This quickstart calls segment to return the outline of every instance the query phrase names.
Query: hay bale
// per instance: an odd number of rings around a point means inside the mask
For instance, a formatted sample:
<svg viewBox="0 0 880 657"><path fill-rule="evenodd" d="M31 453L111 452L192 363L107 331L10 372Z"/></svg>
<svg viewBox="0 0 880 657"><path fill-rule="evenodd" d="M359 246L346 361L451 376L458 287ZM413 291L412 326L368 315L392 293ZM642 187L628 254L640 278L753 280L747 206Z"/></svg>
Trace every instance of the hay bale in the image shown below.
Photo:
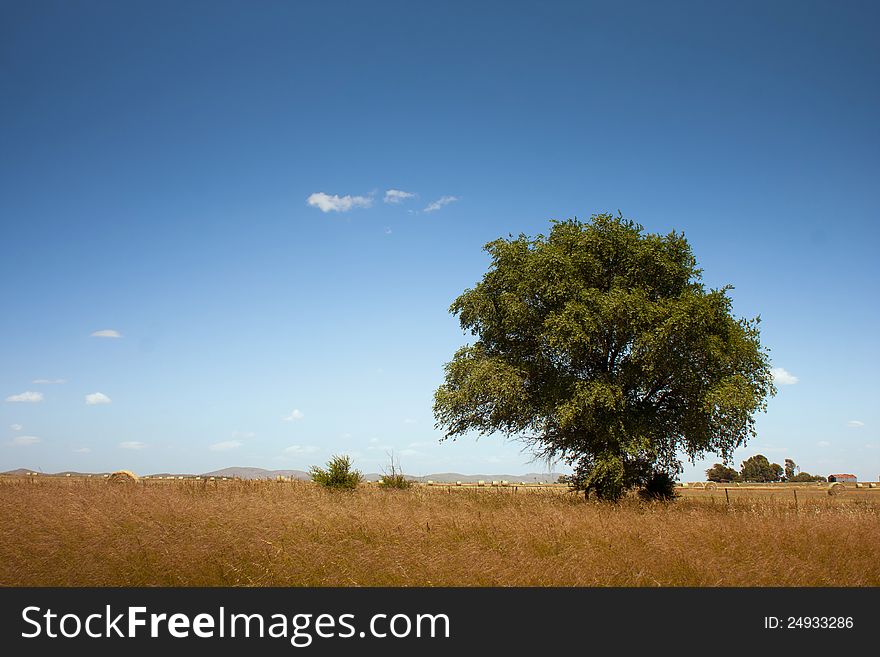
<svg viewBox="0 0 880 657"><path fill-rule="evenodd" d="M869 488L877 488L877 483L869 483Z"/></svg>
<svg viewBox="0 0 880 657"><path fill-rule="evenodd" d="M692 482L689 486L696 489L700 489L704 488L704 486L703 482Z"/></svg>
<svg viewBox="0 0 880 657"><path fill-rule="evenodd" d="M845 492L845 485L841 482L832 482L828 487L828 494L834 496L842 494Z"/></svg>
<svg viewBox="0 0 880 657"><path fill-rule="evenodd" d="M130 471L126 470L119 470L121 471L116 471L109 475L108 481L112 483L137 483L139 479L137 475Z"/></svg>
<svg viewBox="0 0 880 657"><path fill-rule="evenodd" d="M712 490L717 489L717 483L713 481L708 481L704 486L705 489Z"/></svg>
<svg viewBox="0 0 880 657"><path fill-rule="evenodd" d="M864 487L862 483L856 483L856 488L862 488Z"/></svg>

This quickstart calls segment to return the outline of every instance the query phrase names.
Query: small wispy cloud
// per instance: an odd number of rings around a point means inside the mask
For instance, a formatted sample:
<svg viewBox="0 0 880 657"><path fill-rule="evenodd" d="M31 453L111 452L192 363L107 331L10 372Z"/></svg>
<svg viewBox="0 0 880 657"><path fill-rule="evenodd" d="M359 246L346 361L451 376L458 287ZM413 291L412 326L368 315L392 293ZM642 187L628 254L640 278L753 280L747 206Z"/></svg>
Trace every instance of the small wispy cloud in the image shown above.
<svg viewBox="0 0 880 657"><path fill-rule="evenodd" d="M12 424L10 425L10 429L14 431L20 431L24 428L23 425L19 424L15 423L17 424Z"/></svg>
<svg viewBox="0 0 880 657"><path fill-rule="evenodd" d="M283 420L288 421L296 421L304 419L304 414L298 409L294 409L289 415L282 418Z"/></svg>
<svg viewBox="0 0 880 657"><path fill-rule="evenodd" d="M390 227L386 227L384 230L384 234L387 235L391 235L393 232L391 228Z"/></svg>
<svg viewBox="0 0 880 657"><path fill-rule="evenodd" d="M122 336L120 332L116 330L112 329L103 329L95 331L90 334L91 337L110 338L121 338Z"/></svg>
<svg viewBox="0 0 880 657"><path fill-rule="evenodd" d="M433 212L438 210L442 208L447 205L460 200L460 198L455 196L450 196L446 195L448 196L443 196L437 200L431 203L423 209L423 212Z"/></svg>
<svg viewBox="0 0 880 657"><path fill-rule="evenodd" d="M41 439L39 437L26 435L17 436L12 439L11 444L17 446L28 446L36 444L41 442Z"/></svg>
<svg viewBox="0 0 880 657"><path fill-rule="evenodd" d="M435 447L439 444L437 441L418 441L407 444L407 447L412 448Z"/></svg>
<svg viewBox="0 0 880 657"><path fill-rule="evenodd" d="M100 392L96 392L85 395L85 403L88 405L93 405L110 404L112 401L108 396Z"/></svg>
<svg viewBox="0 0 880 657"><path fill-rule="evenodd" d="M819 441L817 444L818 447L830 447L831 443L827 441Z"/></svg>
<svg viewBox="0 0 880 657"><path fill-rule="evenodd" d="M856 428L865 426L865 422L858 420L849 420L846 424L850 427Z"/></svg>
<svg viewBox="0 0 880 657"><path fill-rule="evenodd" d="M383 200L385 204L399 204L410 198L414 198L417 194L401 190L390 189L385 192Z"/></svg>
<svg viewBox="0 0 880 657"><path fill-rule="evenodd" d="M36 379L31 382L37 384L46 384L50 385L55 384L63 384L67 383L66 379Z"/></svg>
<svg viewBox="0 0 880 657"><path fill-rule="evenodd" d="M4 401L19 403L35 403L43 401L44 397L42 392L28 391L8 396Z"/></svg>
<svg viewBox="0 0 880 657"><path fill-rule="evenodd" d="M318 192L310 195L307 199L308 206L316 207L325 213L330 212L346 212L354 208L368 208L372 206L374 199L370 196L357 196L347 195L343 196L335 195L329 195L323 192Z"/></svg>
<svg viewBox="0 0 880 657"><path fill-rule="evenodd" d="M799 383L799 378L781 367L771 369L774 382L779 385L793 385Z"/></svg>
<svg viewBox="0 0 880 657"><path fill-rule="evenodd" d="M118 447L122 449L135 450L140 450L145 448L146 444L142 442L138 441L123 441L118 444Z"/></svg>
<svg viewBox="0 0 880 657"><path fill-rule="evenodd" d="M285 453L292 454L308 454L317 452L320 449L316 446L306 445L307 446L299 445L293 445L284 449Z"/></svg>
<svg viewBox="0 0 880 657"><path fill-rule="evenodd" d="M85 447L81 447L79 448L75 448L72 450L74 453L78 453L83 454L92 452L91 448Z"/></svg>
<svg viewBox="0 0 880 657"><path fill-rule="evenodd" d="M226 451L238 448L242 446L241 442L237 440L228 440L215 443L209 446L209 450L214 451Z"/></svg>

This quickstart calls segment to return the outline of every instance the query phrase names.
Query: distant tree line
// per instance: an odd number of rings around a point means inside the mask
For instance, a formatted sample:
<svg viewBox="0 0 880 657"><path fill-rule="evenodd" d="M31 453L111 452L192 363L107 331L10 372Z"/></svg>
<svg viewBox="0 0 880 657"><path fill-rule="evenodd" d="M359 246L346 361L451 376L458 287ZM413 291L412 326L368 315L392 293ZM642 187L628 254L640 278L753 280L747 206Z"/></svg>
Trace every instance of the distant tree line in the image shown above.
<svg viewBox="0 0 880 657"><path fill-rule="evenodd" d="M742 462L740 471L721 463L716 463L706 471L707 480L718 482L776 482L780 481L795 482L805 482L826 481L825 477L801 471L795 462L791 459L785 459L784 466L769 461L764 455L758 454Z"/></svg>

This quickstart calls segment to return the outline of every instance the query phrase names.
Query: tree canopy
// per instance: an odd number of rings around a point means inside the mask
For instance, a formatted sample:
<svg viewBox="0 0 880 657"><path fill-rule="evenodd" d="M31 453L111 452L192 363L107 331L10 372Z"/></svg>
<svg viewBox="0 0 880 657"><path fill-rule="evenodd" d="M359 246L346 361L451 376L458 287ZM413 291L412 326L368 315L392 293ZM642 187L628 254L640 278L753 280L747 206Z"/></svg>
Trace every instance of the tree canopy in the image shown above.
<svg viewBox="0 0 880 657"><path fill-rule="evenodd" d="M772 463L763 455L759 454L750 458L743 462L741 467L740 476L743 481L760 482L772 482L779 481L782 477L784 472L783 467L776 463Z"/></svg>
<svg viewBox="0 0 880 657"><path fill-rule="evenodd" d="M727 287L706 290L689 243L681 233L647 234L641 225L620 216L599 213L587 221L552 221L549 236L500 238L484 246L492 261L482 280L454 300L449 310L477 340L459 349L445 368L445 381L435 393L434 414L447 439L473 431L524 439L541 457L563 460L573 467L575 485L604 499L616 499L631 487L651 489L681 472L680 453L692 460L711 452L726 459L754 433L754 413L765 408L768 396L774 394L768 355L759 342L759 319L735 319Z"/></svg>
<svg viewBox="0 0 880 657"><path fill-rule="evenodd" d="M740 475L734 468L716 462L712 467L706 470L706 475L707 481L724 482L734 482L739 481Z"/></svg>

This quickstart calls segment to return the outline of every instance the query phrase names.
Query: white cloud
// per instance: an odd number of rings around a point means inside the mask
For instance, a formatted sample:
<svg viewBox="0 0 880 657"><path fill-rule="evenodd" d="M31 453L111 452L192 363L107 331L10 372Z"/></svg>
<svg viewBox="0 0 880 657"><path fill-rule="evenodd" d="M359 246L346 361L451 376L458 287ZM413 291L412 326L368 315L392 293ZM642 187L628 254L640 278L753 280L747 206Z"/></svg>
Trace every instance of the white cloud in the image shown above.
<svg viewBox="0 0 880 657"><path fill-rule="evenodd" d="M34 403L43 401L44 396L42 392L27 391L19 394L8 396L6 399L7 402L11 402Z"/></svg>
<svg viewBox="0 0 880 657"><path fill-rule="evenodd" d="M779 385L793 385L799 383L799 378L783 368L779 367L771 369L774 382Z"/></svg>
<svg viewBox="0 0 880 657"><path fill-rule="evenodd" d="M414 198L417 194L395 189L390 189L385 192L383 201L388 204L399 204L410 198Z"/></svg>
<svg viewBox="0 0 880 657"><path fill-rule="evenodd" d="M826 441L819 441L817 444L818 447L828 447L832 444L830 442Z"/></svg>
<svg viewBox="0 0 880 657"><path fill-rule="evenodd" d="M289 454L307 454L316 452L320 449L315 446L309 446L293 445L286 448L284 451Z"/></svg>
<svg viewBox="0 0 880 657"><path fill-rule="evenodd" d="M386 227L384 230L384 234L389 235L391 235L393 232L391 228L390 227Z"/></svg>
<svg viewBox="0 0 880 657"><path fill-rule="evenodd" d="M847 422L847 426L856 428L865 426L865 423L859 420L851 420Z"/></svg>
<svg viewBox="0 0 880 657"><path fill-rule="evenodd" d="M110 404L112 401L108 396L100 392L96 392L85 395L85 402L87 405L91 405Z"/></svg>
<svg viewBox="0 0 880 657"><path fill-rule="evenodd" d="M438 442L434 441L419 441L413 442L408 444L407 447L412 448L430 447L434 447L438 445Z"/></svg>
<svg viewBox="0 0 880 657"><path fill-rule="evenodd" d="M460 200L459 197L451 196L442 196L441 198L433 202L424 208L423 212L432 212L440 209L445 206L449 204Z"/></svg>
<svg viewBox="0 0 880 657"><path fill-rule="evenodd" d="M243 444L237 440L229 440L220 442L210 445L209 449L212 451L225 451L238 448Z"/></svg>
<svg viewBox="0 0 880 657"><path fill-rule="evenodd" d="M72 451L76 453L80 453L83 454L92 452L91 448L86 447L82 447L80 448L74 448Z"/></svg>
<svg viewBox="0 0 880 657"><path fill-rule="evenodd" d="M140 450L145 448L146 444L142 442L138 441L124 441L119 443L119 448L133 450Z"/></svg>
<svg viewBox="0 0 880 657"><path fill-rule="evenodd" d="M24 436L16 436L10 443L17 446L29 446L41 442L41 438L34 436L22 435Z"/></svg>
<svg viewBox="0 0 880 657"><path fill-rule="evenodd" d="M20 431L24 428L23 425L19 424L10 424L10 429L14 431Z"/></svg>
<svg viewBox="0 0 880 657"><path fill-rule="evenodd" d="M310 195L307 199L308 205L319 208L323 213L332 212L346 212L354 208L368 208L372 206L373 200L371 196L353 196L349 195L343 196L333 195L329 195L323 192L318 192Z"/></svg>
<svg viewBox="0 0 880 657"><path fill-rule="evenodd" d="M283 420L288 421L296 421L304 419L304 414L298 409L294 409L289 416L282 418Z"/></svg>
<svg viewBox="0 0 880 657"><path fill-rule="evenodd" d="M65 384L67 381L64 379L36 379L31 382L37 384Z"/></svg>
<svg viewBox="0 0 880 657"><path fill-rule="evenodd" d="M122 337L121 333L116 330L112 329L104 329L95 331L90 334L91 337L114 338L120 338Z"/></svg>

